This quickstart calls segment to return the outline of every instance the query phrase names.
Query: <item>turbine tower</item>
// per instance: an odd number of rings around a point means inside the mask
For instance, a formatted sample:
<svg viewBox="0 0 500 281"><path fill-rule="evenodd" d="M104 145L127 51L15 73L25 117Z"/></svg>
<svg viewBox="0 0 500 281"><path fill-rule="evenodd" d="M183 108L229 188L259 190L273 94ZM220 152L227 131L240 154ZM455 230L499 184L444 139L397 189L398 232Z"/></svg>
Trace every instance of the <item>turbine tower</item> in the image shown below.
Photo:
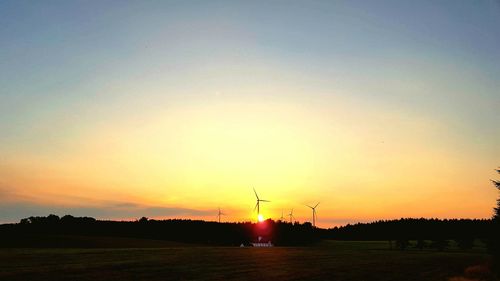
<svg viewBox="0 0 500 281"><path fill-rule="evenodd" d="M281 218L280 216L280 221L284 221L283 210L282 208Z"/></svg>
<svg viewBox="0 0 500 281"><path fill-rule="evenodd" d="M270 201L262 199L260 199L254 187L253 189L257 200L256 207L255 205L254 210L257 209L257 213L260 214L260 202L270 202Z"/></svg>
<svg viewBox="0 0 500 281"><path fill-rule="evenodd" d="M295 219L293 215L293 207L288 215L290 220L290 223L294 223L293 222L292 220Z"/></svg>
<svg viewBox="0 0 500 281"><path fill-rule="evenodd" d="M223 213L222 214L220 207L218 209L218 221L220 224L221 220L221 215L227 215Z"/></svg>
<svg viewBox="0 0 500 281"><path fill-rule="evenodd" d="M319 201L314 207L307 205L305 205L312 209L313 215L313 227L315 227L316 213L316 208L319 204Z"/></svg>

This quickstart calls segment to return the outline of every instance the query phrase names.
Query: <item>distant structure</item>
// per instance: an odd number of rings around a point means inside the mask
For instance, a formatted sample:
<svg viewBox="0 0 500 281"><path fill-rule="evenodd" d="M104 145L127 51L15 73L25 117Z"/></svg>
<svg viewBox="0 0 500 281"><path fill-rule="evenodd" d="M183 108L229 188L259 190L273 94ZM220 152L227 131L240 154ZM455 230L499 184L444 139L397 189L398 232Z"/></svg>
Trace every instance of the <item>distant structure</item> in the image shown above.
<svg viewBox="0 0 500 281"><path fill-rule="evenodd" d="M282 208L282 210L280 220L280 221L284 221L283 210Z"/></svg>
<svg viewBox="0 0 500 281"><path fill-rule="evenodd" d="M292 208L289 214L288 214L290 222L291 223L293 223L294 218L295 219L293 215L293 208Z"/></svg>
<svg viewBox="0 0 500 281"><path fill-rule="evenodd" d="M316 208L319 204L319 201L314 207L307 205L305 205L312 209L313 217L313 227L315 227L316 213Z"/></svg>
<svg viewBox="0 0 500 281"><path fill-rule="evenodd" d="M260 202L270 202L270 201L262 199L260 199L254 187L253 189L257 200L256 207L255 205L254 210L258 210L257 211L258 216L260 213Z"/></svg>
<svg viewBox="0 0 500 281"><path fill-rule="evenodd" d="M274 246L270 240L266 242L263 241L261 236L258 237L258 242L253 242L250 244L254 247L272 247Z"/></svg>
<svg viewBox="0 0 500 281"><path fill-rule="evenodd" d="M227 215L223 213L222 214L220 207L218 209L218 221L220 224L221 220L221 215Z"/></svg>

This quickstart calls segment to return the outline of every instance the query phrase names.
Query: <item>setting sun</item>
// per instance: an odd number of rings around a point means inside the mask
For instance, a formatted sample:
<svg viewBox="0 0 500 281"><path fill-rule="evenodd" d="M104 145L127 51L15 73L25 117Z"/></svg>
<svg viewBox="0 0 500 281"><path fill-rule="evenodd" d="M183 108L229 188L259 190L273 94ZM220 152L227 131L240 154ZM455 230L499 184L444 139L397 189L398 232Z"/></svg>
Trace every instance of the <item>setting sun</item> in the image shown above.
<svg viewBox="0 0 500 281"><path fill-rule="evenodd" d="M259 214L258 217L258 221L260 222L264 221L264 216L261 214Z"/></svg>

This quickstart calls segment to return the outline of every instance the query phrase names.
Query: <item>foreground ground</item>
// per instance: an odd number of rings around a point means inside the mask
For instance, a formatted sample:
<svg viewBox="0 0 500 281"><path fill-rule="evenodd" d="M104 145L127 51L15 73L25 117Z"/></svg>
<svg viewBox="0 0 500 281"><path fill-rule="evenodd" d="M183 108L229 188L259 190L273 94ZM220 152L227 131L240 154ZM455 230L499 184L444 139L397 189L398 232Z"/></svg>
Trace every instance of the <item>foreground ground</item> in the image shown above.
<svg viewBox="0 0 500 281"><path fill-rule="evenodd" d="M237 247L191 247L175 245L163 248L70 249L0 249L0 280L274 280L447 280L453 276L461 275L467 266L484 263L489 257L480 249L463 252L453 250L446 252L412 249L404 252L389 249L387 242L348 242L326 241L314 247L241 248Z"/></svg>

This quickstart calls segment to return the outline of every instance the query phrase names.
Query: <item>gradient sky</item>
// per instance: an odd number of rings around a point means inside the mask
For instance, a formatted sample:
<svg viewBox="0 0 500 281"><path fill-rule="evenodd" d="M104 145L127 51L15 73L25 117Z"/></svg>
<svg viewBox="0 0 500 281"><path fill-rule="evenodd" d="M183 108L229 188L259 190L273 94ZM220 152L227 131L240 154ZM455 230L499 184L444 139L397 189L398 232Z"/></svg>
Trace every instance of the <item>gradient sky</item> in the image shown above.
<svg viewBox="0 0 500 281"><path fill-rule="evenodd" d="M498 1L395 1L5 1L0 1L0 222L16 221L29 215L68 214L108 219L133 219L143 216L155 218L200 218L215 221L219 205L228 215L222 219L236 221L255 219L253 186L263 198L273 201L262 206L262 214L276 219L293 208L298 221L310 220L310 210L303 205L319 202L318 225L325 227L352 222L405 217L490 218L497 194L490 181L500 163L500 5Z"/></svg>

